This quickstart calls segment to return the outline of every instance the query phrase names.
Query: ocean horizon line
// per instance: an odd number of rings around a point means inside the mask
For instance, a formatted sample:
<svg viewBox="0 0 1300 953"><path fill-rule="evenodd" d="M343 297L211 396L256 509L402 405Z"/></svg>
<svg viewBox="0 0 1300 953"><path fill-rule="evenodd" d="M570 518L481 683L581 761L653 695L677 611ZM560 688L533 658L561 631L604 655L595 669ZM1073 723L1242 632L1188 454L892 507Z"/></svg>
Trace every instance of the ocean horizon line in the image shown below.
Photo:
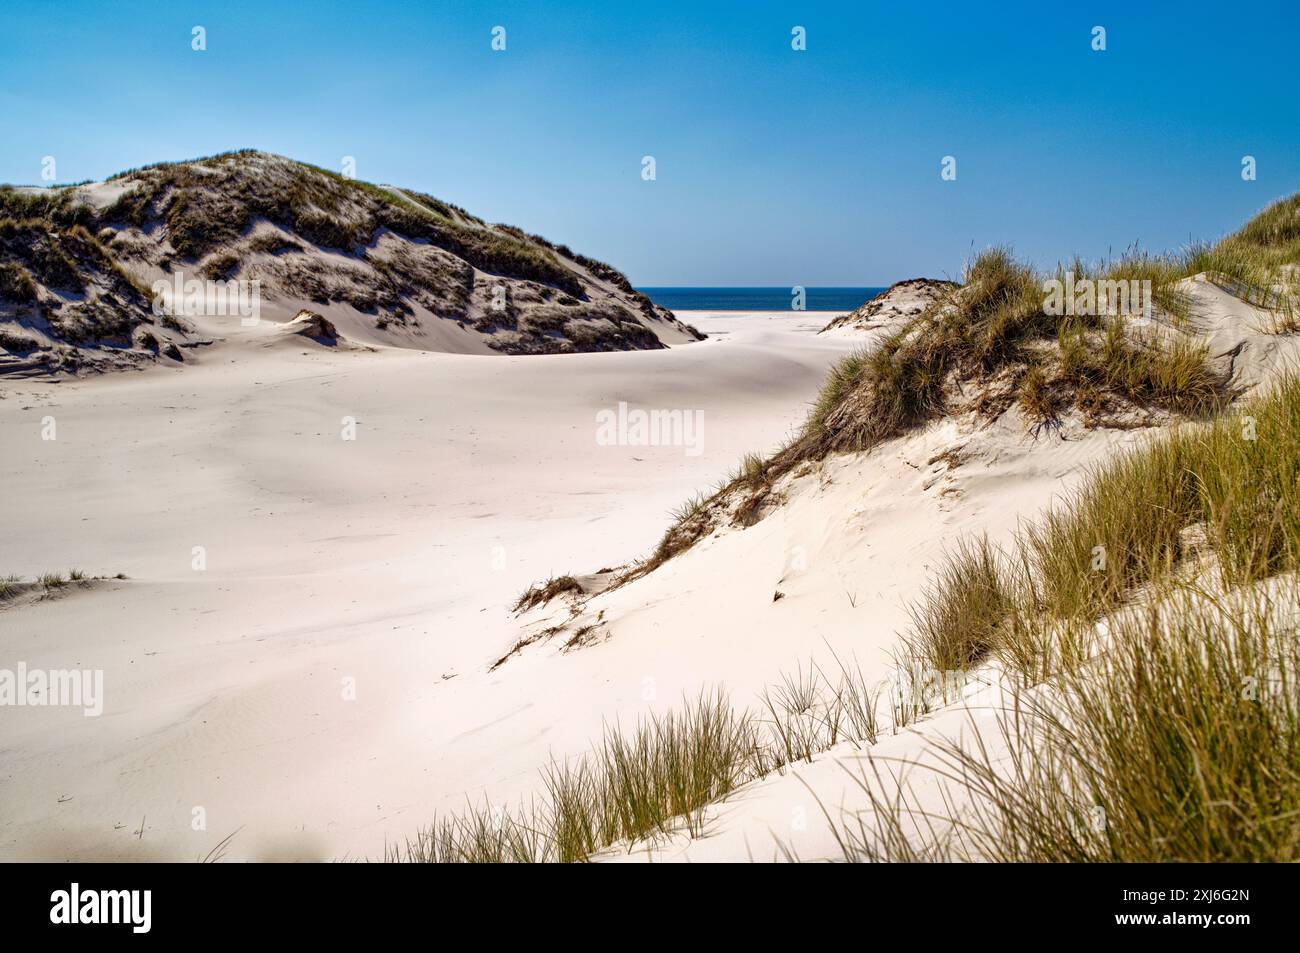
<svg viewBox="0 0 1300 953"><path fill-rule="evenodd" d="M886 286L640 286L636 289L647 295L655 304L673 310L734 311L851 311L887 290Z"/></svg>

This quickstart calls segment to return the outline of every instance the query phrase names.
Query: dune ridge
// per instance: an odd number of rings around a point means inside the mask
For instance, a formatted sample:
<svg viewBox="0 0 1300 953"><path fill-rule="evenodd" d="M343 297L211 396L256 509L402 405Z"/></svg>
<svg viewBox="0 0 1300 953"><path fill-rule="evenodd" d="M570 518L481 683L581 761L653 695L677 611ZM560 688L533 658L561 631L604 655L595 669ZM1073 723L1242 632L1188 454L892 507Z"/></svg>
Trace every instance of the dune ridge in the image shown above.
<svg viewBox="0 0 1300 953"><path fill-rule="evenodd" d="M208 344L256 337L260 326L288 322L304 307L324 313L349 339L371 345L482 354L539 354L648 349L700 339L700 335L634 289L622 273L600 262L509 225L491 225L466 211L420 192L366 183L283 157L247 150L187 162L165 163L121 173L104 182L47 189L0 187L0 346L6 351L0 373L69 372L201 359ZM159 313L156 283L201 286L207 301L189 309L172 306Z"/></svg>

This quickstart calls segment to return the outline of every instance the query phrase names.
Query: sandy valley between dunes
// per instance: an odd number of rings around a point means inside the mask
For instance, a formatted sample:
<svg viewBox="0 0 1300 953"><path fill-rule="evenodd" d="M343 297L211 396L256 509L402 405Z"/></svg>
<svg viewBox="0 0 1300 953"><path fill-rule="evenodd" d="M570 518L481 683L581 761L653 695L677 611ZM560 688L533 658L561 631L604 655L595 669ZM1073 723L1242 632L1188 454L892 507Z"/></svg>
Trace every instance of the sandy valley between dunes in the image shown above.
<svg viewBox="0 0 1300 953"><path fill-rule="evenodd" d="M99 718L73 708L0 707L0 858L200 858L231 833L230 859L370 858L466 803L509 808L541 792L540 767L586 751L607 724L624 728L718 686L741 708L784 675L848 659L872 685L897 675L892 656L916 600L956 542L982 534L999 546L1117 449L1149 439L1160 428L1034 428L1014 404L991 423L951 414L865 453L833 456L790 477L782 504L748 529L719 531L640 579L587 600L573 620L563 599L514 619L507 607L531 581L616 566L650 551L668 524L667 511L721 481L747 451L770 452L801 422L832 361L889 333L889 325L816 334L828 315L686 314L710 339L660 350L509 358L327 347L271 329L205 352L187 366L54 383L7 382L0 405L3 438L0 573L128 574L0 610L0 668L103 670L105 699ZM849 774L864 754L851 744L752 783L706 811L705 836L612 847L603 856L669 860L828 859L842 855L824 815L862 808ZM1183 283L1211 356L1232 366L1234 386L1249 390L1296 361L1295 339L1261 332L1265 316L1201 277ZM685 446L601 446L597 415L618 407L704 412L702 453ZM910 762L932 733L962 731L961 704L881 738L873 754ZM533 643L492 671L490 665L515 644L558 622L583 627L592 643L564 652L567 635ZM356 440L341 440L342 418L356 418ZM192 569L194 546L204 546L206 570ZM57 440L41 439L45 417L56 422Z"/></svg>
<svg viewBox="0 0 1300 953"><path fill-rule="evenodd" d="M62 382L12 381L0 384L1 575L81 569L90 575L129 575L0 612L0 667L103 669L105 701L101 718L66 708L7 708L0 713L0 859L197 858L235 830L228 857L238 859L373 857L442 812L474 800L511 801L534 791L543 761L584 750L606 720L634 721L645 710L648 678L662 707L725 677L710 651L683 657L679 642L611 641L561 656L555 646L538 646L491 673L486 669L520 634L506 606L533 579L621 563L650 549L667 523L666 511L717 480L747 451L769 451L800 421L828 366L861 338L815 334L829 315L683 314L712 337L664 351L494 358L400 350L332 351L305 340L234 342L182 369L163 368ZM679 447L598 446L595 413L623 401L634 407L703 410L704 452L694 457ZM794 665L803 649L799 639L774 664ZM356 441L339 436L345 415L357 420ZM40 437L46 416L56 420L56 440ZM206 570L192 569L195 546L205 549Z"/></svg>

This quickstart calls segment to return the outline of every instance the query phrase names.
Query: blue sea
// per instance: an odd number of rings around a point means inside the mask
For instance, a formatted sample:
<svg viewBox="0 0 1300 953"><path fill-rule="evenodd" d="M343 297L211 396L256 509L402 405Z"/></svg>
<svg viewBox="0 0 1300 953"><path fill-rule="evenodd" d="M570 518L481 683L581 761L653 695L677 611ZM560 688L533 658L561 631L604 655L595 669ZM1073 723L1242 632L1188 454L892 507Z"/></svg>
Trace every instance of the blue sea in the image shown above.
<svg viewBox="0 0 1300 953"><path fill-rule="evenodd" d="M672 310L737 311L773 311L792 310L793 294L791 287L645 287L639 289L656 304ZM877 287L806 287L804 310L819 311L850 312L887 289Z"/></svg>

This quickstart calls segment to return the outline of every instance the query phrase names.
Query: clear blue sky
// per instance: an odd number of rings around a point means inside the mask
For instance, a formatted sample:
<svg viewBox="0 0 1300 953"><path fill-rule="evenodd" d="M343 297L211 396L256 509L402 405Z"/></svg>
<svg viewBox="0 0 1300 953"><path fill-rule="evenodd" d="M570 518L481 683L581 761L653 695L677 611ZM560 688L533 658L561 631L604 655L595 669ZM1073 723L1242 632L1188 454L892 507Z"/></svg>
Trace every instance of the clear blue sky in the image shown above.
<svg viewBox="0 0 1300 953"><path fill-rule="evenodd" d="M93 180L134 165L252 146L333 168L354 155L359 177L422 189L493 220L513 223L621 267L637 285L878 285L909 276L955 274L971 248L1004 242L1044 265L1075 254L1094 259L1135 241L1158 251L1227 232L1270 200L1300 189L1300 5L1294 0L1235 4L1190 2L808 3L638 3L266 2L5 2L0 8L0 182L37 183L43 155L57 158L59 181ZM1241 180L1241 156L1257 158L1258 180ZM957 181L940 181L944 155L957 157ZM494 25L507 27L506 52L489 48ZM190 50L194 25L207 28L207 51ZM794 25L807 27L807 51L789 47ZM641 180L641 156L657 160L657 181ZM1107 51L1089 48L1095 24L1107 29Z"/></svg>

